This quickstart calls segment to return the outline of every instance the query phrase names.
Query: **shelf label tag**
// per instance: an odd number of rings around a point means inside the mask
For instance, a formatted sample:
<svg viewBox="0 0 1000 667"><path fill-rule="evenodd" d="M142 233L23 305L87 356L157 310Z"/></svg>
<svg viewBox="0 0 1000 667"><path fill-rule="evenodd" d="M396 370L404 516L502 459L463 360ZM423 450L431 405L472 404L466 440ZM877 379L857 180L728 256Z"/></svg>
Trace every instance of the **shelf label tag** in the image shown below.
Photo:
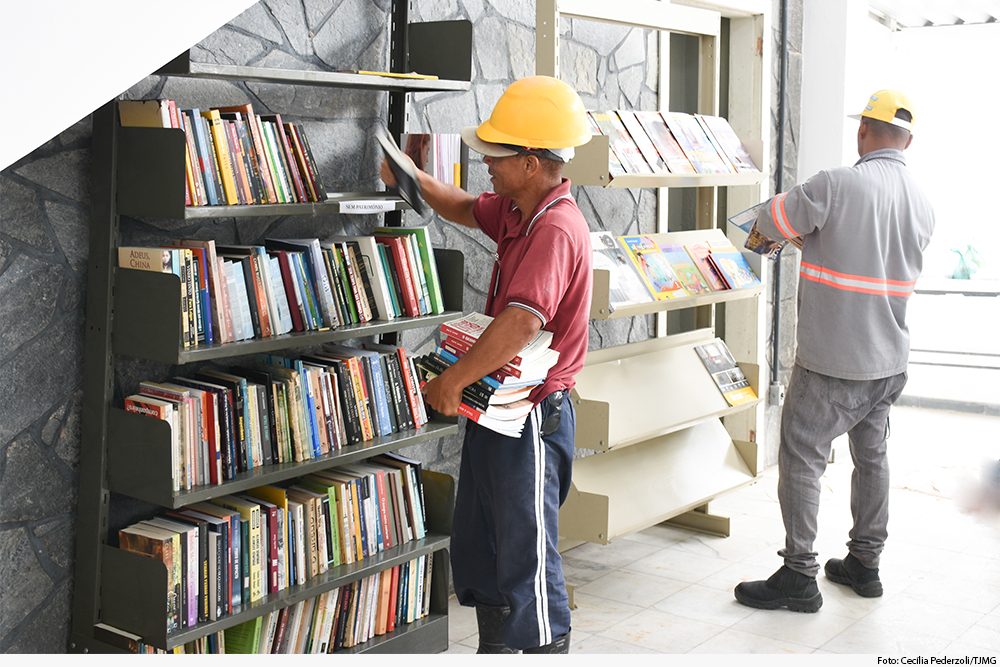
<svg viewBox="0 0 1000 667"><path fill-rule="evenodd" d="M364 214L372 214L385 212L395 210L396 201L392 200L359 200L357 201L345 201L340 203L340 210L345 213Z"/></svg>

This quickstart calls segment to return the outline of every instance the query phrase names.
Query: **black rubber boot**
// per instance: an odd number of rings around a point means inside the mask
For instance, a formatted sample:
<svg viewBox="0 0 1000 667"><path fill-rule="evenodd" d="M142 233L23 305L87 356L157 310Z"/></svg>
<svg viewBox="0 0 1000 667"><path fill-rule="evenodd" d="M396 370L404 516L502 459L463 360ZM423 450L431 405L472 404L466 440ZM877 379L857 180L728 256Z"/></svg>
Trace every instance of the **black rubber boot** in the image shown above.
<svg viewBox="0 0 1000 667"><path fill-rule="evenodd" d="M849 585L860 597L878 597L883 595L883 588L879 576L878 568L867 568L850 553L845 559L830 559L826 564L824 569L827 578L835 583Z"/></svg>
<svg viewBox="0 0 1000 667"><path fill-rule="evenodd" d="M549 644L537 647L524 649L521 653L528 654L568 654L570 645L570 630L567 633L559 637Z"/></svg>
<svg viewBox="0 0 1000 667"><path fill-rule="evenodd" d="M778 571L765 581L743 582L734 589L735 597L740 603L754 608L770 610L784 608L798 612L815 613L822 605L822 599L815 578L794 571L783 565Z"/></svg>
<svg viewBox="0 0 1000 667"><path fill-rule="evenodd" d="M479 641L478 654L517 654L518 650L504 644L499 632L510 613L510 607L505 607L482 605L475 606L479 631Z"/></svg>

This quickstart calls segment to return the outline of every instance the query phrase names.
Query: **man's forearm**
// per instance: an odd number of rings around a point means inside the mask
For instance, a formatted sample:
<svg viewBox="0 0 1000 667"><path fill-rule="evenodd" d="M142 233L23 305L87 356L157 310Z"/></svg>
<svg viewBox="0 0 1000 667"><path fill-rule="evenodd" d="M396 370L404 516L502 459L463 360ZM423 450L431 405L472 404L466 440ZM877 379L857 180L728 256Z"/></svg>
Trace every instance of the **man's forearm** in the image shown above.
<svg viewBox="0 0 1000 667"><path fill-rule="evenodd" d="M543 324L535 314L521 308L510 306L497 316L467 353L440 375L426 384L422 391L432 408L445 415L452 416L456 414L463 389L507 363L533 339Z"/></svg>
<svg viewBox="0 0 1000 667"><path fill-rule="evenodd" d="M457 186L444 183L436 179L422 170L417 170L423 196L428 205L446 220L465 226L476 227L472 212L476 197Z"/></svg>

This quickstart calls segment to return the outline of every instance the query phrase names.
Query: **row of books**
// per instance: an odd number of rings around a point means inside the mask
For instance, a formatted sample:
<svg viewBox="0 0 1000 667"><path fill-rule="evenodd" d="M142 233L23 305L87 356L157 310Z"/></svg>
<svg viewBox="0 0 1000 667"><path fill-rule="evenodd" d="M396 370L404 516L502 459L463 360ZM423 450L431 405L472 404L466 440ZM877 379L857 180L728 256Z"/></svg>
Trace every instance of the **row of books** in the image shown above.
<svg viewBox="0 0 1000 667"><path fill-rule="evenodd" d="M207 109L180 109L172 98L149 100L120 100L118 104L121 125L130 126L176 128L184 131L186 142L185 167L185 203L189 206L269 204L324 201L327 197L313 153L301 125L283 122L279 114L256 115L251 104Z"/></svg>
<svg viewBox="0 0 1000 667"><path fill-rule="evenodd" d="M269 613L220 632L208 634L168 652L176 654L322 654L356 646L429 614L434 554L427 554L325 593ZM154 654L167 652L145 643L140 636L99 623L95 628L95 638L132 653Z"/></svg>
<svg viewBox="0 0 1000 667"><path fill-rule="evenodd" d="M186 349L203 344L222 343L273 336L291 332L320 330L372 321L444 313L444 305L434 253L427 227L378 227L372 236L340 236L327 239L266 239L262 245L220 245L211 240L173 239L169 245L158 247L123 246L118 249L120 267L177 274L180 278L182 346Z"/></svg>
<svg viewBox="0 0 1000 667"><path fill-rule="evenodd" d="M638 111L618 110L602 112L596 111L587 112L592 134L609 136L609 168L612 178L624 174L642 174L693 173L704 174L760 172L748 152L725 118L714 116L676 112Z"/></svg>
<svg viewBox="0 0 1000 667"><path fill-rule="evenodd" d="M325 654L360 645L373 638L394 631L396 627L411 623L429 614L433 559L433 554L427 554L310 599L268 614L225 631L226 654Z"/></svg>
<svg viewBox="0 0 1000 667"><path fill-rule="evenodd" d="M718 291L750 287L761 284L759 279L740 251L728 241L710 241L685 244L658 244L652 236L640 235L616 237L606 232L592 232L593 268L609 270L610 274L610 305L613 309L622 305L643 303L698 295Z"/></svg>
<svg viewBox="0 0 1000 667"><path fill-rule="evenodd" d="M427 535L422 466L419 462L390 452L358 463L314 472L286 486L268 485L171 510L118 531L119 548L159 560L167 567L166 626L168 634L238 612L241 605L253 604L296 585L302 585L336 567L356 563L404 543L422 539Z"/></svg>
<svg viewBox="0 0 1000 667"><path fill-rule="evenodd" d="M419 389L419 380L414 362L402 346L366 343L363 349L329 345L315 353L294 358L270 354L258 354L252 364L220 370L207 367L187 377L177 376L166 382L140 382L139 392L125 397L124 410L166 421L170 426L173 491L186 490L199 486L220 484L261 466L311 460L350 445L421 427L429 420Z"/></svg>
<svg viewBox="0 0 1000 667"><path fill-rule="evenodd" d="M461 187L462 180L463 148L460 134L425 134L411 133L401 135L400 144L403 152L413 160L415 167L428 173L443 183Z"/></svg>
<svg viewBox="0 0 1000 667"><path fill-rule="evenodd" d="M481 425L508 436L516 437L521 434L526 418L534 405L528 397L534 387L544 383L549 370L558 361L559 353L550 347L553 333L541 329L536 336L508 363L464 389L459 413ZM422 371L421 382L426 382L440 374L468 351L494 319L481 313L471 313L463 317L442 324L440 328L441 342L435 351L418 359L417 366Z"/></svg>

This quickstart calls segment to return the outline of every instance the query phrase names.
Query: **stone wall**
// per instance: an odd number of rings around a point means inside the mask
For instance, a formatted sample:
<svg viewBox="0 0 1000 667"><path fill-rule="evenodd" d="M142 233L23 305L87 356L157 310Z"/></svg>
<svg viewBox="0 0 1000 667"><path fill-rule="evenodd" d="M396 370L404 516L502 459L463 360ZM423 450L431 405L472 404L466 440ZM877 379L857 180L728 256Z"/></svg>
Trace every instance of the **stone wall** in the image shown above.
<svg viewBox="0 0 1000 667"><path fill-rule="evenodd" d="M11 653L56 653L65 651L69 635L75 541L89 220L91 125L88 117L0 173L0 378L0 581L0 651ZM193 60L297 69L386 69L388 0L347 0L334 4L317 0L263 0L192 48ZM377 188L379 151L370 130L385 121L385 93L176 78L148 77L123 93L124 98L174 98L184 108L252 103L259 113L275 112L303 125L318 156L323 180L331 191ZM534 73L534 4L510 0L439 0L415 3L413 21L470 18L474 26L473 86L470 92L413 95L408 122L410 131L452 132L485 119L505 87L515 79ZM657 63L652 33L593 22L563 21L563 78L578 88L588 108L655 108ZM381 221L379 217L336 215L311 218L283 217L198 220L122 219L121 245L159 244L172 237L214 238L221 243L255 243L268 236L300 237L366 233ZM654 230L655 190L573 189L592 230L607 230L616 235ZM492 262L492 245L481 234L408 212L408 224L430 224L435 245L463 250L466 264L464 310L482 310ZM141 379L161 379L193 369L124 358L116 367L115 387L118 400L134 390ZM630 318L591 326L591 348L645 339L651 334L651 318ZM460 436L411 447L407 452L434 468L457 476ZM112 526L151 513L156 508L115 497ZM407 348L418 353L433 346L433 330L405 334ZM468 188L476 193L490 187L484 165L473 160Z"/></svg>

